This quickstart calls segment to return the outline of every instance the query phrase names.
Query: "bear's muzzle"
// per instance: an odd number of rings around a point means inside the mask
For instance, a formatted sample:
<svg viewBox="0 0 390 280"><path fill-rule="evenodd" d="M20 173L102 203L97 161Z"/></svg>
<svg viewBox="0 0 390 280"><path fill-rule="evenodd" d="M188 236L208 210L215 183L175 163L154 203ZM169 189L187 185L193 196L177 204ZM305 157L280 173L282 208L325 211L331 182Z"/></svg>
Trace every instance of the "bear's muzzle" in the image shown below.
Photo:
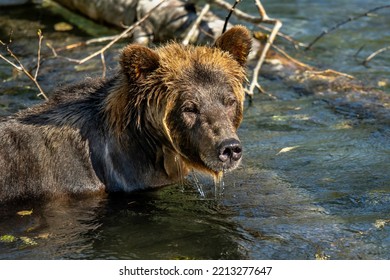
<svg viewBox="0 0 390 280"><path fill-rule="evenodd" d="M240 160L242 155L242 147L240 142L236 139L229 139L222 141L218 147L218 157L220 161L226 164L233 163Z"/></svg>

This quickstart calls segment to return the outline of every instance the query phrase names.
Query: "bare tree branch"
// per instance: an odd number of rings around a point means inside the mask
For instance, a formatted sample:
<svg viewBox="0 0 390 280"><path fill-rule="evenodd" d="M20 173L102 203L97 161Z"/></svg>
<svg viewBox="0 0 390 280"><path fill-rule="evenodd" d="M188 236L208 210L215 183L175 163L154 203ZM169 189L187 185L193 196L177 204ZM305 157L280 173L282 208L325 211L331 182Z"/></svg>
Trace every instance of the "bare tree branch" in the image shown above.
<svg viewBox="0 0 390 280"><path fill-rule="evenodd" d="M259 74L262 64L263 64L269 49L273 43L274 40L279 31L282 26L282 22L280 20L274 19L269 17L266 12L260 1L261 0L255 0L260 15L267 23L271 23L275 24L270 35L267 39L266 43L261 53L258 61L253 71L252 76L252 82L251 82L249 87L246 91L249 96L253 96L255 88L257 88L260 92L264 92L263 91L258 81Z"/></svg>
<svg viewBox="0 0 390 280"><path fill-rule="evenodd" d="M258 24L263 22L263 19L248 14L238 9L234 9L233 13L239 18L246 21L254 24ZM229 11L231 11L232 7L231 4L228 3L223 0L212 0L212 3L216 5Z"/></svg>
<svg viewBox="0 0 390 280"><path fill-rule="evenodd" d="M16 70L21 71L22 71L22 68L19 66L15 64L11 61L9 60L1 54L0 53L0 58L2 59L9 64L15 68Z"/></svg>
<svg viewBox="0 0 390 280"><path fill-rule="evenodd" d="M39 41L37 55L37 64L35 73L34 77L35 81L37 78L40 66L41 56L41 46L43 38L42 31L40 30L38 30L38 35Z"/></svg>
<svg viewBox="0 0 390 280"><path fill-rule="evenodd" d="M6 46L6 49L8 53L16 62L17 63L14 63L2 55L0 53L0 58L12 66L18 71L23 72L35 85L38 88L39 92L37 96L41 96L46 100L48 100L48 98L41 87L38 81L37 80L38 73L40 66L40 61L41 45L43 37L42 33L39 29L38 34L39 41L38 46L38 56L36 70L34 76L26 69L20 60L12 51L7 44L6 44L1 41L0 42L3 46Z"/></svg>
<svg viewBox="0 0 390 280"><path fill-rule="evenodd" d="M265 21L260 17L256 17L246 13L236 8L235 8L232 14L234 14L238 19L251 23L255 25L259 28L266 31L271 32L272 32L272 29L265 26L261 25L261 23L268 23L273 24L273 22L269 22ZM306 46L306 44L299 42L295 40L289 36L280 32L278 32L278 36L288 41L294 45L295 46ZM229 11L232 9L232 5L228 3L223 0L212 0L212 3L220 7Z"/></svg>
<svg viewBox="0 0 390 280"><path fill-rule="evenodd" d="M206 14L209 10L210 9L210 5L208 4L206 4L199 15L196 20L191 27L188 33L182 42L182 44L187 45L188 45L194 35L195 32L197 28L200 24L202 20Z"/></svg>
<svg viewBox="0 0 390 280"><path fill-rule="evenodd" d="M66 49L70 49L72 48L89 44L92 42L96 42L105 41L109 38L110 42L102 48L86 57L82 59L74 59L62 56L58 56L56 50L52 46L48 45L51 49L55 57L63 58L67 60L78 64L82 64L99 55L101 55L102 62L104 62L104 58L102 58L102 54L119 40L125 37L137 27L143 23L149 16L167 0L163 0L155 6L143 17L139 20L130 26L126 28L123 32L115 36L106 37L95 39L90 40L86 42L77 43L67 47ZM106 63L103 63L104 68ZM103 70L105 71L105 67Z"/></svg>
<svg viewBox="0 0 390 280"><path fill-rule="evenodd" d="M360 18L368 16L372 13L381 9L390 8L390 5L386 5L382 6L376 7L356 16L352 16L345 20L338 23L329 29L325 30L310 43L308 45L305 49L306 50L310 50L314 44L318 42L321 38L330 33L334 31L340 27L348 23L356 20Z"/></svg>
<svg viewBox="0 0 390 280"><path fill-rule="evenodd" d="M118 35L110 42L104 47L98 51L79 61L79 64L82 64L94 57L98 55L103 53L118 41L126 35L132 31L142 23L159 7L167 0L162 0L161 2L154 7L143 17L135 23L127 28L123 32Z"/></svg>
<svg viewBox="0 0 390 280"><path fill-rule="evenodd" d="M101 60L103 69L102 78L105 78L106 76L106 66L104 53L101 53L100 56L101 56Z"/></svg>
<svg viewBox="0 0 390 280"><path fill-rule="evenodd" d="M230 10L227 16L226 17L222 32L222 34L225 33L225 32L227 28L228 22L232 14L236 7L241 1L242 0L235 0L235 2L230 9Z"/></svg>
<svg viewBox="0 0 390 280"><path fill-rule="evenodd" d="M370 55L362 62L364 66L368 67L368 62L372 60L374 57L383 52L390 50L390 46L388 46L383 48L382 48L376 51Z"/></svg>

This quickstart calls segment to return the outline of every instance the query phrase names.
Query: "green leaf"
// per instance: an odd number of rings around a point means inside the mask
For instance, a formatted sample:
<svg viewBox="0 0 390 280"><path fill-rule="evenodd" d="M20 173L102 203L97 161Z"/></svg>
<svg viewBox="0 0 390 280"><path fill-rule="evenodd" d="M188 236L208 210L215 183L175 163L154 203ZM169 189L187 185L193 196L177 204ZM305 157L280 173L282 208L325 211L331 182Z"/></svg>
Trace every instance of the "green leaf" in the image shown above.
<svg viewBox="0 0 390 280"><path fill-rule="evenodd" d="M32 239L28 237L23 236L19 238L23 241L24 245L32 246L37 245L38 245L38 243Z"/></svg>
<svg viewBox="0 0 390 280"><path fill-rule="evenodd" d="M7 243L11 243L17 240L17 238L15 236L11 235L3 235L1 236L0 237L0 242Z"/></svg>

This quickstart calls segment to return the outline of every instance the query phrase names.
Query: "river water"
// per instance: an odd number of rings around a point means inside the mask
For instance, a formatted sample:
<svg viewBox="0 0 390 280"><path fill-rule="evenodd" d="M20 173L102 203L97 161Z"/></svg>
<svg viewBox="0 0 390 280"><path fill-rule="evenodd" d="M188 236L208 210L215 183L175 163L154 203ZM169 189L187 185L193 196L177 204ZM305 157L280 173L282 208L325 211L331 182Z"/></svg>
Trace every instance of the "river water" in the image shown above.
<svg viewBox="0 0 390 280"><path fill-rule="evenodd" d="M390 134L389 123L371 116L357 117L345 107L342 112L329 106L326 96L302 94L281 82L262 78L261 83L275 98L258 94L251 105L246 104L244 121L239 131L245 150L243 164L239 169L225 175L222 184L215 186L211 180L194 175L184 184L170 186L154 191L120 197L94 198L39 204L32 202L0 208L0 259L390 259ZM388 51L373 60L368 69L360 64L361 60L374 51L390 43L390 8L346 25L320 40L311 52L296 51L295 55L316 66L338 70L355 76L369 85L389 93L390 56ZM12 28L12 48L16 54L21 55L27 67L34 69L37 43L36 30L42 29L46 41L57 47L79 42L96 35L90 30L99 31L99 27L82 23L83 28L77 27L78 18L72 20L73 31L56 32L53 25L66 20L52 7L25 6L14 8L0 8L0 40L7 41ZM283 32L302 42L308 43L325 28L377 6L388 4L384 1L317 1L263 1L268 14L284 21ZM0 115L6 115L39 102L32 84L0 60ZM101 75L100 60L79 66L60 59L50 59L50 49L44 46L42 51L44 59L39 77L41 85L49 91L57 85L76 81L90 75ZM83 58L98 47L78 48L66 55ZM118 46L106 54L109 71L114 68ZM242 7L249 11L254 9L249 2Z"/></svg>

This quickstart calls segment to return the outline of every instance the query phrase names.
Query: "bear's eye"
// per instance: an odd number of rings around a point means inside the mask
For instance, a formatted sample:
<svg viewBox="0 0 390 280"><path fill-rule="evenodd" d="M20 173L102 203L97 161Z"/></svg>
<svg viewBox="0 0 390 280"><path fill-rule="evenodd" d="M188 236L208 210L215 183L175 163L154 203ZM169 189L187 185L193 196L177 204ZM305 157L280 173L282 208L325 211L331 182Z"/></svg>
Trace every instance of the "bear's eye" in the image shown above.
<svg viewBox="0 0 390 280"><path fill-rule="evenodd" d="M235 105L237 101L235 101L237 100L233 98L229 98L224 101L224 105L227 107L231 107Z"/></svg>
<svg viewBox="0 0 390 280"><path fill-rule="evenodd" d="M200 112L199 111L198 107L193 103L186 103L182 108L182 117L185 124L188 128L191 128L196 122L198 116Z"/></svg>
<svg viewBox="0 0 390 280"><path fill-rule="evenodd" d="M199 111L196 105L191 103L192 104L187 104L187 105L183 107L182 111L183 113L187 113L198 114L199 112Z"/></svg>

